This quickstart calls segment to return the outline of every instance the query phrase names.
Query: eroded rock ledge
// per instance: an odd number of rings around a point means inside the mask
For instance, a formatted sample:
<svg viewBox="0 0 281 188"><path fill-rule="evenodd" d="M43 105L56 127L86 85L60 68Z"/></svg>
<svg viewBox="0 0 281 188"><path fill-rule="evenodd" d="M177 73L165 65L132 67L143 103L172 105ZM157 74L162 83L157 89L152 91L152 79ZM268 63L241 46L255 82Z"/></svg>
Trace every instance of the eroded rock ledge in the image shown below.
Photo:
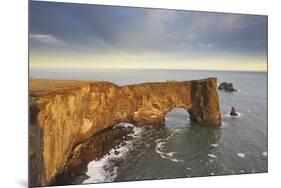
<svg viewBox="0 0 281 188"><path fill-rule="evenodd" d="M202 80L186 81L178 82L174 81L170 82L148 83L124 86L121 87L111 83L102 81L70 81L48 80L30 80L30 125L29 132L30 136L29 155L30 164L29 169L29 174L30 186L42 186L51 184L57 176L63 173L68 169L77 166L84 161L78 157L85 156L89 148L99 156L98 150L104 151L110 148L102 148L98 149L98 144L93 144L89 146L89 143L97 143L97 136L106 130L112 131L112 127L117 124L123 122L133 123L135 126L150 125L155 125L163 123L166 113L175 107L185 109L189 112L191 120L203 126L221 126L221 119L219 101L217 91L217 78L208 78ZM117 137L124 134L123 132L113 132L106 136L99 139L106 141L110 139L114 140L114 135ZM85 145L88 145L85 150Z"/></svg>

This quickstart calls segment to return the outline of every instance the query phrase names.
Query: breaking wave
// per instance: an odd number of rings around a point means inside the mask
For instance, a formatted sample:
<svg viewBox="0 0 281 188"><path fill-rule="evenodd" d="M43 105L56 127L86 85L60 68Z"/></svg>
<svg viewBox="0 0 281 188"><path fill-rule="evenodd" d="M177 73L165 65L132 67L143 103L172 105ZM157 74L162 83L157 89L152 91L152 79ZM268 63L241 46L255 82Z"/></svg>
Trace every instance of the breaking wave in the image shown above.
<svg viewBox="0 0 281 188"><path fill-rule="evenodd" d="M133 149L133 144L134 140L140 137L142 133L142 128L135 127L131 124L127 123L122 123L117 125L117 126L121 126L126 128L133 127L133 133L129 134L128 135L128 136L132 136L134 138L131 140L125 141L116 147L110 150L108 154L107 154L102 158L98 160L93 161L88 164L88 169L87 173L85 174L89 176L89 178L83 181L84 184L91 183L112 182L113 182L117 175L118 168L117 165L120 162L125 158L129 151Z"/></svg>

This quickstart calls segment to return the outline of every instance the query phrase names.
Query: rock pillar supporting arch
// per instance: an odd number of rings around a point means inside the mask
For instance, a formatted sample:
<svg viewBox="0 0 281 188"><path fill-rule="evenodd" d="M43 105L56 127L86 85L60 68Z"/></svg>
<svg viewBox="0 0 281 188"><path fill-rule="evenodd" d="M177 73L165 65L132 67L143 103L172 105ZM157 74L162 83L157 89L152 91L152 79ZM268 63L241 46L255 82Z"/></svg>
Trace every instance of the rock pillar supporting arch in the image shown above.
<svg viewBox="0 0 281 188"><path fill-rule="evenodd" d="M196 81L191 82L191 88L190 92L192 104L191 108L187 109L190 115L190 119L195 122L201 125L206 126L214 126L218 127L221 126L221 122L220 105L218 99L218 93L214 91L216 91L217 84L216 83L216 79L212 78L209 80L214 80L209 82L207 81L204 82Z"/></svg>

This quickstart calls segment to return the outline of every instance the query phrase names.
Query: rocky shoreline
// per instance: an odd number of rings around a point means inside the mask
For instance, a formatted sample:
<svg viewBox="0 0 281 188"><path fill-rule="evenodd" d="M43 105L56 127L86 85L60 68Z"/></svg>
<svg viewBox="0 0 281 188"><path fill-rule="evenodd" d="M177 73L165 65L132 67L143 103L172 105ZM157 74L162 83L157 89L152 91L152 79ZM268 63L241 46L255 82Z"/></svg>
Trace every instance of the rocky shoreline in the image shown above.
<svg viewBox="0 0 281 188"><path fill-rule="evenodd" d="M86 174L87 169L87 165L90 161L97 160L101 158L105 155L113 148L121 144L124 138L133 131L133 128L129 128L119 127L115 128L111 127L97 133L86 141L86 142L78 144L75 146L72 154L67 161L68 161L65 166L63 172L57 176L55 178L51 185L57 185L76 184L80 184L89 177Z"/></svg>
<svg viewBox="0 0 281 188"><path fill-rule="evenodd" d="M30 80L30 113L29 136L29 186L60 185L66 183L70 178L81 174L82 178L85 172L85 168L88 162L99 158L106 154L111 148L121 143L123 137L131 132L133 128L113 127L122 122L126 122L134 124L135 126L154 125L162 125L167 113L173 108L177 107L186 109L189 112L191 120L203 126L221 126L221 118L216 78L207 78L209 79L178 82L170 82L148 83L124 86L121 87L111 83L102 81L74 81L52 80Z"/></svg>

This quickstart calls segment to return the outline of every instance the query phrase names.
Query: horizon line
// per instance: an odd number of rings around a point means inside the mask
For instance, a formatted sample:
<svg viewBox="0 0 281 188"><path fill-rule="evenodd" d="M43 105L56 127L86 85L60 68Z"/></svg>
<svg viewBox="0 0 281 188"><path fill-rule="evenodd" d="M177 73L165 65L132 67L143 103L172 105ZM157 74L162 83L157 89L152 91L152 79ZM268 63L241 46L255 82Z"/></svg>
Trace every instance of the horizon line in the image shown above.
<svg viewBox="0 0 281 188"><path fill-rule="evenodd" d="M29 72L33 70L55 70L53 69L62 70L71 70L69 69L78 70L93 70L97 69L102 70L114 70L112 69L119 70L165 70L170 71L168 70L186 71L212 71L216 72L216 71L235 72L262 72L266 73L268 72L268 68L265 70L242 70L238 69L234 70L228 69L188 69L184 68L182 69L178 68L172 69L174 68L140 68L128 67L124 68L104 67L93 67L89 68L85 67L76 68L66 67L31 67L29 64Z"/></svg>

